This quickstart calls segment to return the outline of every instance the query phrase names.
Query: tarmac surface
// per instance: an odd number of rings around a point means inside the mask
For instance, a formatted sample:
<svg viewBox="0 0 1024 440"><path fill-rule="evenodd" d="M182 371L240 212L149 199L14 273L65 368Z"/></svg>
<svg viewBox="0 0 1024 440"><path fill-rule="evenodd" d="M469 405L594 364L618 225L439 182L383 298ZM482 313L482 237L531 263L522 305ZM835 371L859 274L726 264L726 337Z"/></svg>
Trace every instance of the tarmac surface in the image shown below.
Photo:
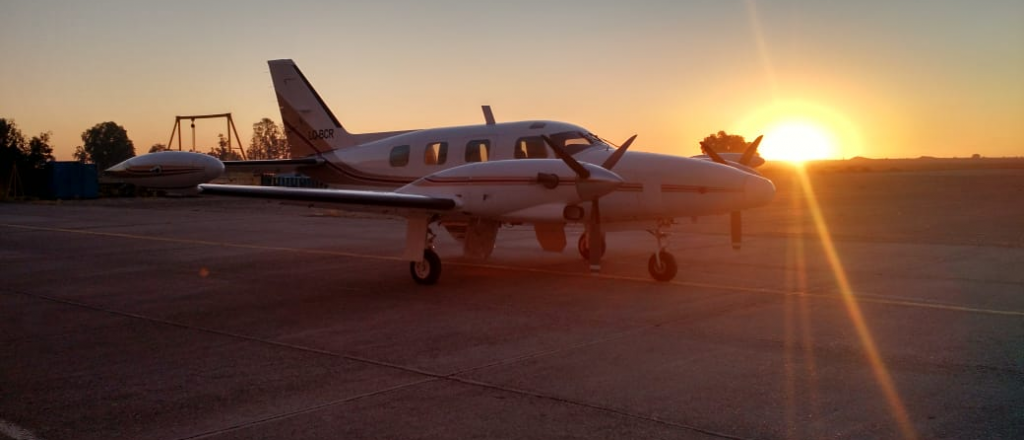
<svg viewBox="0 0 1024 440"><path fill-rule="evenodd" d="M602 274L592 276L573 248L579 229L570 230L570 246L562 253L542 253L527 227L503 229L491 260L481 263L460 258L458 245L442 232L437 246L446 266L438 286L415 286L401 255L405 229L401 220L349 215L258 201L217 198L123 199L0 205L0 438L28 439L477 438L868 439L873 438L1024 439L1024 170L929 171L813 175L814 200L794 176L778 177L779 196L772 206L745 213L745 248L737 253L729 247L725 217L677 224L670 248L680 264L679 276L671 284L651 281L645 268L655 241L645 232L610 233Z"/></svg>

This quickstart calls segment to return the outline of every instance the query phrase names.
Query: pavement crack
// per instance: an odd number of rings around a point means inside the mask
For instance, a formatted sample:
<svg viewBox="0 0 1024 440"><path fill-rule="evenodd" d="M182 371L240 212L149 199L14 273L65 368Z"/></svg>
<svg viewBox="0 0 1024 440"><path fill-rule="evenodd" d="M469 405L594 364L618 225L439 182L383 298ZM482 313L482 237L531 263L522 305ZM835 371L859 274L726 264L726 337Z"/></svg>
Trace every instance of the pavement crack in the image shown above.
<svg viewBox="0 0 1024 440"><path fill-rule="evenodd" d="M426 378L415 381L340 399L330 401L297 410L289 411L261 418L219 429L179 438L176 440L190 440L206 438L261 425L268 423L318 411L326 408L396 391L440 380L439 378Z"/></svg>

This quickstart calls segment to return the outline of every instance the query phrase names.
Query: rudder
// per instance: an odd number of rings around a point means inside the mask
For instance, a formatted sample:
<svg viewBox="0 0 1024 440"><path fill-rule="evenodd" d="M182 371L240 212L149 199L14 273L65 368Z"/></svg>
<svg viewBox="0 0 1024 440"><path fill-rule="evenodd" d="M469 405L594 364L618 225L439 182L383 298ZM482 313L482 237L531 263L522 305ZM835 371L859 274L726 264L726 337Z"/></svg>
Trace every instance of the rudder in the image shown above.
<svg viewBox="0 0 1024 440"><path fill-rule="evenodd" d="M335 149L350 147L359 143L355 136L346 131L293 61L289 59L268 61L285 131L291 150L291 157L295 158L321 154Z"/></svg>

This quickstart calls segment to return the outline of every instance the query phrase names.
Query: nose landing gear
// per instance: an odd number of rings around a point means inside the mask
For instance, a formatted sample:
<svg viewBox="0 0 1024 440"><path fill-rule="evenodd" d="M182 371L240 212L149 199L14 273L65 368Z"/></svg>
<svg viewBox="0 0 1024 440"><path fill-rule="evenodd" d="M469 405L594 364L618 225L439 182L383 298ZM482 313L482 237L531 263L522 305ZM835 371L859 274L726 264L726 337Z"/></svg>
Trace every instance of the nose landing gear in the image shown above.
<svg viewBox="0 0 1024 440"><path fill-rule="evenodd" d="M671 280L676 276L678 268L674 256L666 250L668 246L668 234L661 229L667 226L664 222L659 222L656 229L647 231L656 237L657 243L657 251L649 257L648 265L649 273L656 281L663 282L667 282Z"/></svg>

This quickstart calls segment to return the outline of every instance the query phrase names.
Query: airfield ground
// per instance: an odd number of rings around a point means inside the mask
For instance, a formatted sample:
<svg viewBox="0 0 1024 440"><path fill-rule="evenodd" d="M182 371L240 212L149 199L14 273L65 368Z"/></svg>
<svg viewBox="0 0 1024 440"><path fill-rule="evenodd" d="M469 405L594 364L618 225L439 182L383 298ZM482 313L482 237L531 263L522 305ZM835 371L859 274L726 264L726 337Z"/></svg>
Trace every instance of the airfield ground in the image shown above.
<svg viewBox="0 0 1024 440"><path fill-rule="evenodd" d="M891 438L1024 439L1024 169L875 169L819 169L809 176L826 230L820 227L798 175L779 169L771 171L780 192L774 205L745 213L746 240L740 253L729 248L725 218L679 223L670 246L681 266L677 280L667 284L650 281L645 267L654 242L646 233L612 233L602 275L589 275L572 244L561 254L541 253L529 228L503 229L493 258L482 265L460 258L457 245L443 234L438 248L446 264L439 286L414 285L401 255L402 222L255 201L214 198L134 199L0 204L0 436L20 439L489 438L887 439Z"/></svg>

